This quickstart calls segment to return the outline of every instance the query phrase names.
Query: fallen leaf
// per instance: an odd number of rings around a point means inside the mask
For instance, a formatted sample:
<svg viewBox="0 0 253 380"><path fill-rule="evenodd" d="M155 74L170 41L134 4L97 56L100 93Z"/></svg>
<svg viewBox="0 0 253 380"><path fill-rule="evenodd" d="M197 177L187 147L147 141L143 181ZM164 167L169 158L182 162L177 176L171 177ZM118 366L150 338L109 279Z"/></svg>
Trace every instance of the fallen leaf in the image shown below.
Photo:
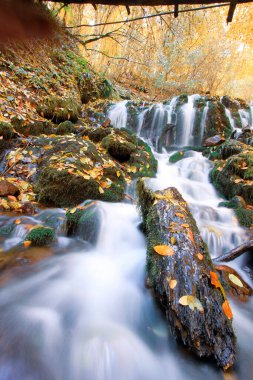
<svg viewBox="0 0 253 380"><path fill-rule="evenodd" d="M191 242L194 243L195 243L193 232L190 230L188 232L188 236Z"/></svg>
<svg viewBox="0 0 253 380"><path fill-rule="evenodd" d="M172 245L174 245L176 243L176 239L173 235L170 240Z"/></svg>
<svg viewBox="0 0 253 380"><path fill-rule="evenodd" d="M72 210L71 208L70 214L74 214L76 212L77 208L73 208Z"/></svg>
<svg viewBox="0 0 253 380"><path fill-rule="evenodd" d="M169 286L172 290L173 289L175 288L177 284L177 280L173 279L172 279L169 284Z"/></svg>
<svg viewBox="0 0 253 380"><path fill-rule="evenodd" d="M24 247L29 247L30 246L32 242L28 240L23 242Z"/></svg>
<svg viewBox="0 0 253 380"><path fill-rule="evenodd" d="M233 314L230 306L228 300L224 300L226 301L222 304L222 308L225 315L226 315L229 320L233 318Z"/></svg>
<svg viewBox="0 0 253 380"><path fill-rule="evenodd" d="M184 214L180 213L175 213L175 215L181 218L184 218Z"/></svg>
<svg viewBox="0 0 253 380"><path fill-rule="evenodd" d="M185 223L185 224L180 225L185 228L189 228L189 224Z"/></svg>
<svg viewBox="0 0 253 380"><path fill-rule="evenodd" d="M239 278L233 274L229 274L229 276L228 276L231 282L232 282L236 285L240 287L243 287L243 284Z"/></svg>
<svg viewBox="0 0 253 380"><path fill-rule="evenodd" d="M153 247L156 253L160 254L158 255L167 256L171 256L175 254L175 253L172 247L165 245L158 245Z"/></svg>
<svg viewBox="0 0 253 380"><path fill-rule="evenodd" d="M203 306L202 305L200 301L200 300L195 297L191 295L185 295L187 296L183 296L179 299L179 303L184 306L189 306L191 310L194 310L196 307L200 312L204 312Z"/></svg>
<svg viewBox="0 0 253 380"><path fill-rule="evenodd" d="M104 191L102 187L99 187L99 193L102 194L104 193Z"/></svg>
<svg viewBox="0 0 253 380"><path fill-rule="evenodd" d="M201 253L198 253L197 255L198 259L202 261L204 257Z"/></svg>
<svg viewBox="0 0 253 380"><path fill-rule="evenodd" d="M217 273L210 271L211 284L215 286L216 288L220 288L221 286Z"/></svg>
<svg viewBox="0 0 253 380"><path fill-rule="evenodd" d="M17 200L17 198L15 196L9 195L7 197L9 201L14 202L18 201Z"/></svg>
<svg viewBox="0 0 253 380"><path fill-rule="evenodd" d="M21 220L20 219L16 219L15 222L16 226L17 225L21 224Z"/></svg>

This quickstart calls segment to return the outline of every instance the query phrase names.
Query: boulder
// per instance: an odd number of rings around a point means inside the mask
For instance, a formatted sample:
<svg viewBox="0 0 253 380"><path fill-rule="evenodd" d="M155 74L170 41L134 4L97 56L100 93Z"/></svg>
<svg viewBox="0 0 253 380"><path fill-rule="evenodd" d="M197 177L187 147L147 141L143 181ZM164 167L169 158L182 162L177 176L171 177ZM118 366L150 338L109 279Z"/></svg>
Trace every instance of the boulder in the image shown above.
<svg viewBox="0 0 253 380"><path fill-rule="evenodd" d="M225 142L225 138L223 136L219 135L214 135L216 136L213 136L205 140L203 146L206 147L211 147L220 145Z"/></svg>
<svg viewBox="0 0 253 380"><path fill-rule="evenodd" d="M6 180L1 180L0 183L0 196L6 196L11 195L16 196L20 194L20 191L18 187L12 183Z"/></svg>

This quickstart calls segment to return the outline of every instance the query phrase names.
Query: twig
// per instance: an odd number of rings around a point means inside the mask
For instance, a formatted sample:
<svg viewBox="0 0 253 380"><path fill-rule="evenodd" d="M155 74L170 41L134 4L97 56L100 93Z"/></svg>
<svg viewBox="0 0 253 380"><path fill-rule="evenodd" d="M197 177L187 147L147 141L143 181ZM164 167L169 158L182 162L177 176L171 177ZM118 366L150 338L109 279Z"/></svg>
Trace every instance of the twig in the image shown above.
<svg viewBox="0 0 253 380"><path fill-rule="evenodd" d="M251 240L230 251L229 252L219 256L214 259L213 260L214 263L223 262L228 262L233 260L240 256L244 253L252 249L253 247L253 240Z"/></svg>

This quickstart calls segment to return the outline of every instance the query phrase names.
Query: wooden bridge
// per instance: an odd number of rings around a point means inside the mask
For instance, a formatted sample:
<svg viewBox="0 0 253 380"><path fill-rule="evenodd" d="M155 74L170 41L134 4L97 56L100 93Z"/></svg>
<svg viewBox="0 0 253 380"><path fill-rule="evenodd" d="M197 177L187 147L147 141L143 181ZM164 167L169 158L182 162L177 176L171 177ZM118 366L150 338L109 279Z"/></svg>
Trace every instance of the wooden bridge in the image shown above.
<svg viewBox="0 0 253 380"><path fill-rule="evenodd" d="M220 6L224 5L229 7L227 19L227 22L231 22L233 18L234 12L237 4L243 4L253 2L253 1L243 0L234 1L234 0L227 2L221 1L215 0L217 1L207 0L192 0L188 1L184 0L63 0L65 1L59 0L48 0L54 2L64 2L64 4L72 4L70 3L79 4L86 4L91 3L96 9L96 5L100 4L107 5L120 5L125 6L130 14L130 6L174 6L174 16L177 17L180 11L179 8L180 5L215 5Z"/></svg>

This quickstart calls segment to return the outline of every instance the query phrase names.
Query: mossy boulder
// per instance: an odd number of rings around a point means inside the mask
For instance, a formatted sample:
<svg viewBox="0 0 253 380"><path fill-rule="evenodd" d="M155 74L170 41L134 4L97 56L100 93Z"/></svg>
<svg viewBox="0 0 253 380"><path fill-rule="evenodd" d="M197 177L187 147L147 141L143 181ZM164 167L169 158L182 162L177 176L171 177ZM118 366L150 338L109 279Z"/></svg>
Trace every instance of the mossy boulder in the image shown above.
<svg viewBox="0 0 253 380"><path fill-rule="evenodd" d="M221 102L217 101L210 101L206 117L206 126L204 134L204 139L206 139L215 135L222 135L226 137L230 136L232 132L232 128L229 121L228 116L227 118L225 109L224 105Z"/></svg>
<svg viewBox="0 0 253 380"><path fill-rule="evenodd" d="M106 137L111 134L112 130L112 127L100 127L96 128L89 128L84 132L90 139L92 141L95 143L97 143L101 141Z"/></svg>
<svg viewBox="0 0 253 380"><path fill-rule="evenodd" d="M9 140L13 138L14 137L14 133L12 125L8 123L4 122L0 122L0 136L5 140Z"/></svg>
<svg viewBox="0 0 253 380"><path fill-rule="evenodd" d="M70 121L65 121L61 123L60 123L56 129L56 134L58 135L62 135L69 134L73 133L73 134L77 132L77 130L74 124Z"/></svg>
<svg viewBox="0 0 253 380"><path fill-rule="evenodd" d="M12 119L12 124L15 130L16 131L21 134L28 137L31 136L38 136L42 134L48 135L53 134L54 130L54 124L51 122L47 120L40 120L28 123L23 120L19 119L16 117Z"/></svg>
<svg viewBox="0 0 253 380"><path fill-rule="evenodd" d="M115 138L115 136L111 135L109 135L102 140L102 143L104 147L111 156L120 162L125 162L130 160L131 154L135 151L136 147L135 145L128 141Z"/></svg>
<svg viewBox="0 0 253 380"><path fill-rule="evenodd" d="M60 123L69 120L73 122L77 121L81 110L81 103L76 96L73 95L73 98L64 98L53 96L46 97L42 103L42 104L37 107L37 112L43 117L52 121L56 123Z"/></svg>
<svg viewBox="0 0 253 380"><path fill-rule="evenodd" d="M110 158L103 153L98 151L96 146L92 142L78 138L65 138L55 139L54 145L44 153L39 169L39 173L38 180L35 185L35 191L37 192L39 201L44 203L51 204L62 207L71 207L81 203L88 199L99 199L107 201L120 201L124 198L125 178L120 168L118 168Z"/></svg>
<svg viewBox="0 0 253 380"><path fill-rule="evenodd" d="M230 157L237 154L241 153L248 148L247 145L237 140L231 139L230 139L226 141L221 145L208 150L206 150L205 155L209 156L210 159L218 159L225 160Z"/></svg>
<svg viewBox="0 0 253 380"><path fill-rule="evenodd" d="M211 179L214 184L218 190L228 198L231 198L237 195L242 196L246 203L252 205L253 203L253 149L249 149L231 157L224 161L218 161L215 166L211 172Z"/></svg>
<svg viewBox="0 0 253 380"><path fill-rule="evenodd" d="M185 152L183 151L179 151L175 153L170 156L169 161L171 163L175 163L184 158L185 154Z"/></svg>
<svg viewBox="0 0 253 380"><path fill-rule="evenodd" d="M26 237L25 241L30 241L33 246L46 246L52 244L55 240L56 239L54 230L52 228L46 227L40 226L42 227L36 227L32 228Z"/></svg>
<svg viewBox="0 0 253 380"><path fill-rule="evenodd" d="M96 243L99 235L103 214L101 207L99 206L99 202L93 201L87 201L73 209L67 211L66 215L67 223L67 235L71 237L73 236L77 236L84 240L89 242L92 244Z"/></svg>

